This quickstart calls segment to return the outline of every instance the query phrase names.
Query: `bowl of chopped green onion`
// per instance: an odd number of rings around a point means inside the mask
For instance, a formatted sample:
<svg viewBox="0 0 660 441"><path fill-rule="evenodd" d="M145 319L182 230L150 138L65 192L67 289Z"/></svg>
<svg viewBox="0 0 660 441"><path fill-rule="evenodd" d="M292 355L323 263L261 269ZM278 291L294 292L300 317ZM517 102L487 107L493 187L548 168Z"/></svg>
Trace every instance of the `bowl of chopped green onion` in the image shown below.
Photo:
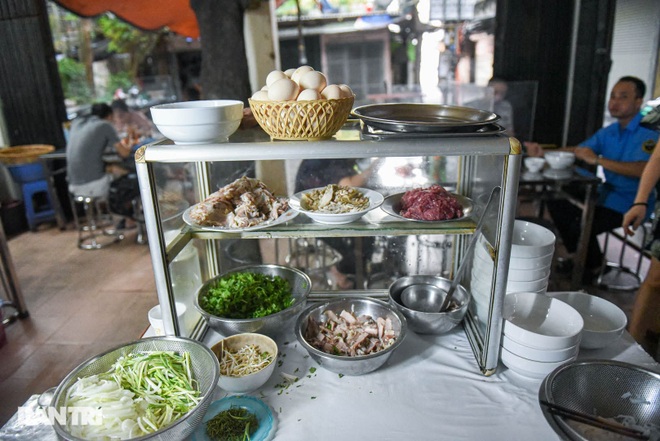
<svg viewBox="0 0 660 441"><path fill-rule="evenodd" d="M311 280L305 273L293 267L267 264L257 264L235 268L205 282L199 289L194 299L195 307L208 322L209 327L226 336L242 333L259 333L273 337L293 326L293 321L305 306L311 289Z"/></svg>
<svg viewBox="0 0 660 441"><path fill-rule="evenodd" d="M217 384L224 390L235 393L246 393L256 390L265 384L273 374L278 353L278 347L275 341L266 335L254 333L243 333L224 338L210 348L218 358L220 365L220 375Z"/></svg>
<svg viewBox="0 0 660 441"><path fill-rule="evenodd" d="M116 347L87 360L70 372L57 387L49 407L60 413L67 409L77 408L78 412L64 412L66 422L55 418L54 427L59 438L67 440L100 439L139 439L182 440L192 434L200 423L212 399L219 375L219 362L214 353L202 343L186 338L166 336L146 338Z"/></svg>

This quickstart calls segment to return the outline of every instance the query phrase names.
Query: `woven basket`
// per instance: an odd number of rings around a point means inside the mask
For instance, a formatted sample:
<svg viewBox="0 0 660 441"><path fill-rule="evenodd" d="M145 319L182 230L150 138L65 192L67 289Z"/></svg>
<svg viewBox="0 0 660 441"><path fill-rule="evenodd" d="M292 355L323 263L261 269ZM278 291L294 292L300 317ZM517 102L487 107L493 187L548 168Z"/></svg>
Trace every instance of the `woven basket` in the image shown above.
<svg viewBox="0 0 660 441"><path fill-rule="evenodd" d="M56 148L52 145L36 144L34 145L28 145L18 146L0 149L0 162L7 165L25 164L29 163L36 162L41 155L53 152Z"/></svg>
<svg viewBox="0 0 660 441"><path fill-rule="evenodd" d="M347 120L353 105L354 97L337 99L306 101L257 101L249 99L249 105L256 120L265 132L269 134L271 139L288 140L315 140L328 138L335 134Z"/></svg>

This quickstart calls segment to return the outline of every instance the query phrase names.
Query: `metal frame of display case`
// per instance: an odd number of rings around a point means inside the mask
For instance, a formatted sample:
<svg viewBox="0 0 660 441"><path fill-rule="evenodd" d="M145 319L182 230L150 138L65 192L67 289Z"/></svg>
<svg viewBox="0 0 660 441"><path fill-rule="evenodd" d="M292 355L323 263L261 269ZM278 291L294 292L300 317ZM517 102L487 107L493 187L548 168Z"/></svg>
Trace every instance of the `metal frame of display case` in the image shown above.
<svg viewBox="0 0 660 441"><path fill-rule="evenodd" d="M500 186L500 199L483 232L494 267L488 323L482 326L471 311L467 314L463 325L481 372L489 376L497 369L502 328L501 310L506 288L511 240L516 209L518 183L522 157L520 142L500 134L491 136L415 137L404 140L362 140L358 128L341 129L332 139L313 141L273 141L252 131L238 132L226 144L176 145L167 139L142 146L135 155L147 233L159 302L162 307L165 334L181 335L176 315L172 281L169 266L181 250L193 239L206 240L206 278L219 274L217 250L209 239L237 238L258 239L316 237L406 236L424 234L455 235L451 272L455 273L459 263L464 259L468 241L476 226L475 215L463 220L446 223L425 223L394 221L374 224L362 221L344 225L331 226L294 220L267 228L239 233L210 232L185 225L168 244L161 228L161 215L155 183L154 163L195 163L198 197L202 200L212 192L209 180L210 164L222 161L294 160L305 158L321 159L456 156L461 157L456 193L467 195L490 193L489 189ZM387 298L387 290L351 290L353 294ZM202 340L206 331L206 325L201 319L191 337ZM328 297L329 293L346 294L338 291L313 292L309 299ZM475 201L476 208L483 210L486 201ZM491 173L490 182L481 178Z"/></svg>

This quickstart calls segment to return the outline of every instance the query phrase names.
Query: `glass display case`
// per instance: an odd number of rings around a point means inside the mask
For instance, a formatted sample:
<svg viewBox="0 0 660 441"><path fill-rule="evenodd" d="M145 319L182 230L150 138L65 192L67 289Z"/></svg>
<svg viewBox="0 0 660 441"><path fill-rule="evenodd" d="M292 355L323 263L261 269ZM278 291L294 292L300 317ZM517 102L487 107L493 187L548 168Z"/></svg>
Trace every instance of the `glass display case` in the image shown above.
<svg viewBox="0 0 660 441"><path fill-rule="evenodd" d="M497 369L502 326L501 309L505 291L521 161L521 146L517 140L501 134L414 134L389 138L365 136L359 127L348 124L331 139L314 141L272 141L260 129L240 130L227 143L203 145L176 145L166 139L140 148L136 154L136 163L159 302L162 307L165 333L203 339L208 327L194 309L193 299L203 282L234 267L250 263L275 263L299 267L309 275L313 283L309 302L334 296L365 295L387 300L389 285L399 277L415 274L440 275L451 279L465 258L470 268L478 250L493 265L488 301L479 304L473 300L463 325L481 372L488 376ZM364 176L364 186L386 196L437 183L472 202L472 211L461 219L441 222L413 222L393 216L380 207L370 211L358 221L337 225L318 224L302 214L288 216L285 221L263 228L235 230L194 227L185 215L187 209L223 186L244 175L260 178L276 195L291 196L300 188L305 189L315 175L314 166L325 174L337 162ZM468 244L482 215L486 221L474 251L468 252ZM469 290L473 275L469 267L460 283ZM495 188L498 196L484 214L487 201Z"/></svg>

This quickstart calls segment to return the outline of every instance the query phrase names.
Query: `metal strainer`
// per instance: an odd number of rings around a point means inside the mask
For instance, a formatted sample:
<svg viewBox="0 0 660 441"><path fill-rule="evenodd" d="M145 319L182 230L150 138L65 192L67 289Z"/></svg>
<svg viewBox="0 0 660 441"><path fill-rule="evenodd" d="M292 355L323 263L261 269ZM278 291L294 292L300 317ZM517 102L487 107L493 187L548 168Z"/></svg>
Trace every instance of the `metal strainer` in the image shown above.
<svg viewBox="0 0 660 441"><path fill-rule="evenodd" d="M132 439L132 441L141 440L166 440L179 441L189 436L201 422L212 399L219 375L219 363L217 358L209 348L194 340L186 338L168 336L147 338L136 341L111 349L84 362L67 375L57 388L51 405L58 409L65 407L66 392L79 378L109 371L116 360L121 356L142 352L153 351L160 351L189 352L193 371L193 378L197 381L202 399L195 408L169 426L151 434ZM56 419L55 424L55 430L59 436L66 440L77 441L81 439L70 434L65 427L59 424Z"/></svg>
<svg viewBox="0 0 660 441"><path fill-rule="evenodd" d="M625 416L634 418L636 426L655 425L660 431L660 374L631 364L609 360L585 360L566 364L556 369L545 378L540 387L539 399L571 410L604 418L610 418ZM594 433L604 434L601 430L585 425L580 425L551 413L543 406L541 406L547 420L557 433L571 440L595 440Z"/></svg>

